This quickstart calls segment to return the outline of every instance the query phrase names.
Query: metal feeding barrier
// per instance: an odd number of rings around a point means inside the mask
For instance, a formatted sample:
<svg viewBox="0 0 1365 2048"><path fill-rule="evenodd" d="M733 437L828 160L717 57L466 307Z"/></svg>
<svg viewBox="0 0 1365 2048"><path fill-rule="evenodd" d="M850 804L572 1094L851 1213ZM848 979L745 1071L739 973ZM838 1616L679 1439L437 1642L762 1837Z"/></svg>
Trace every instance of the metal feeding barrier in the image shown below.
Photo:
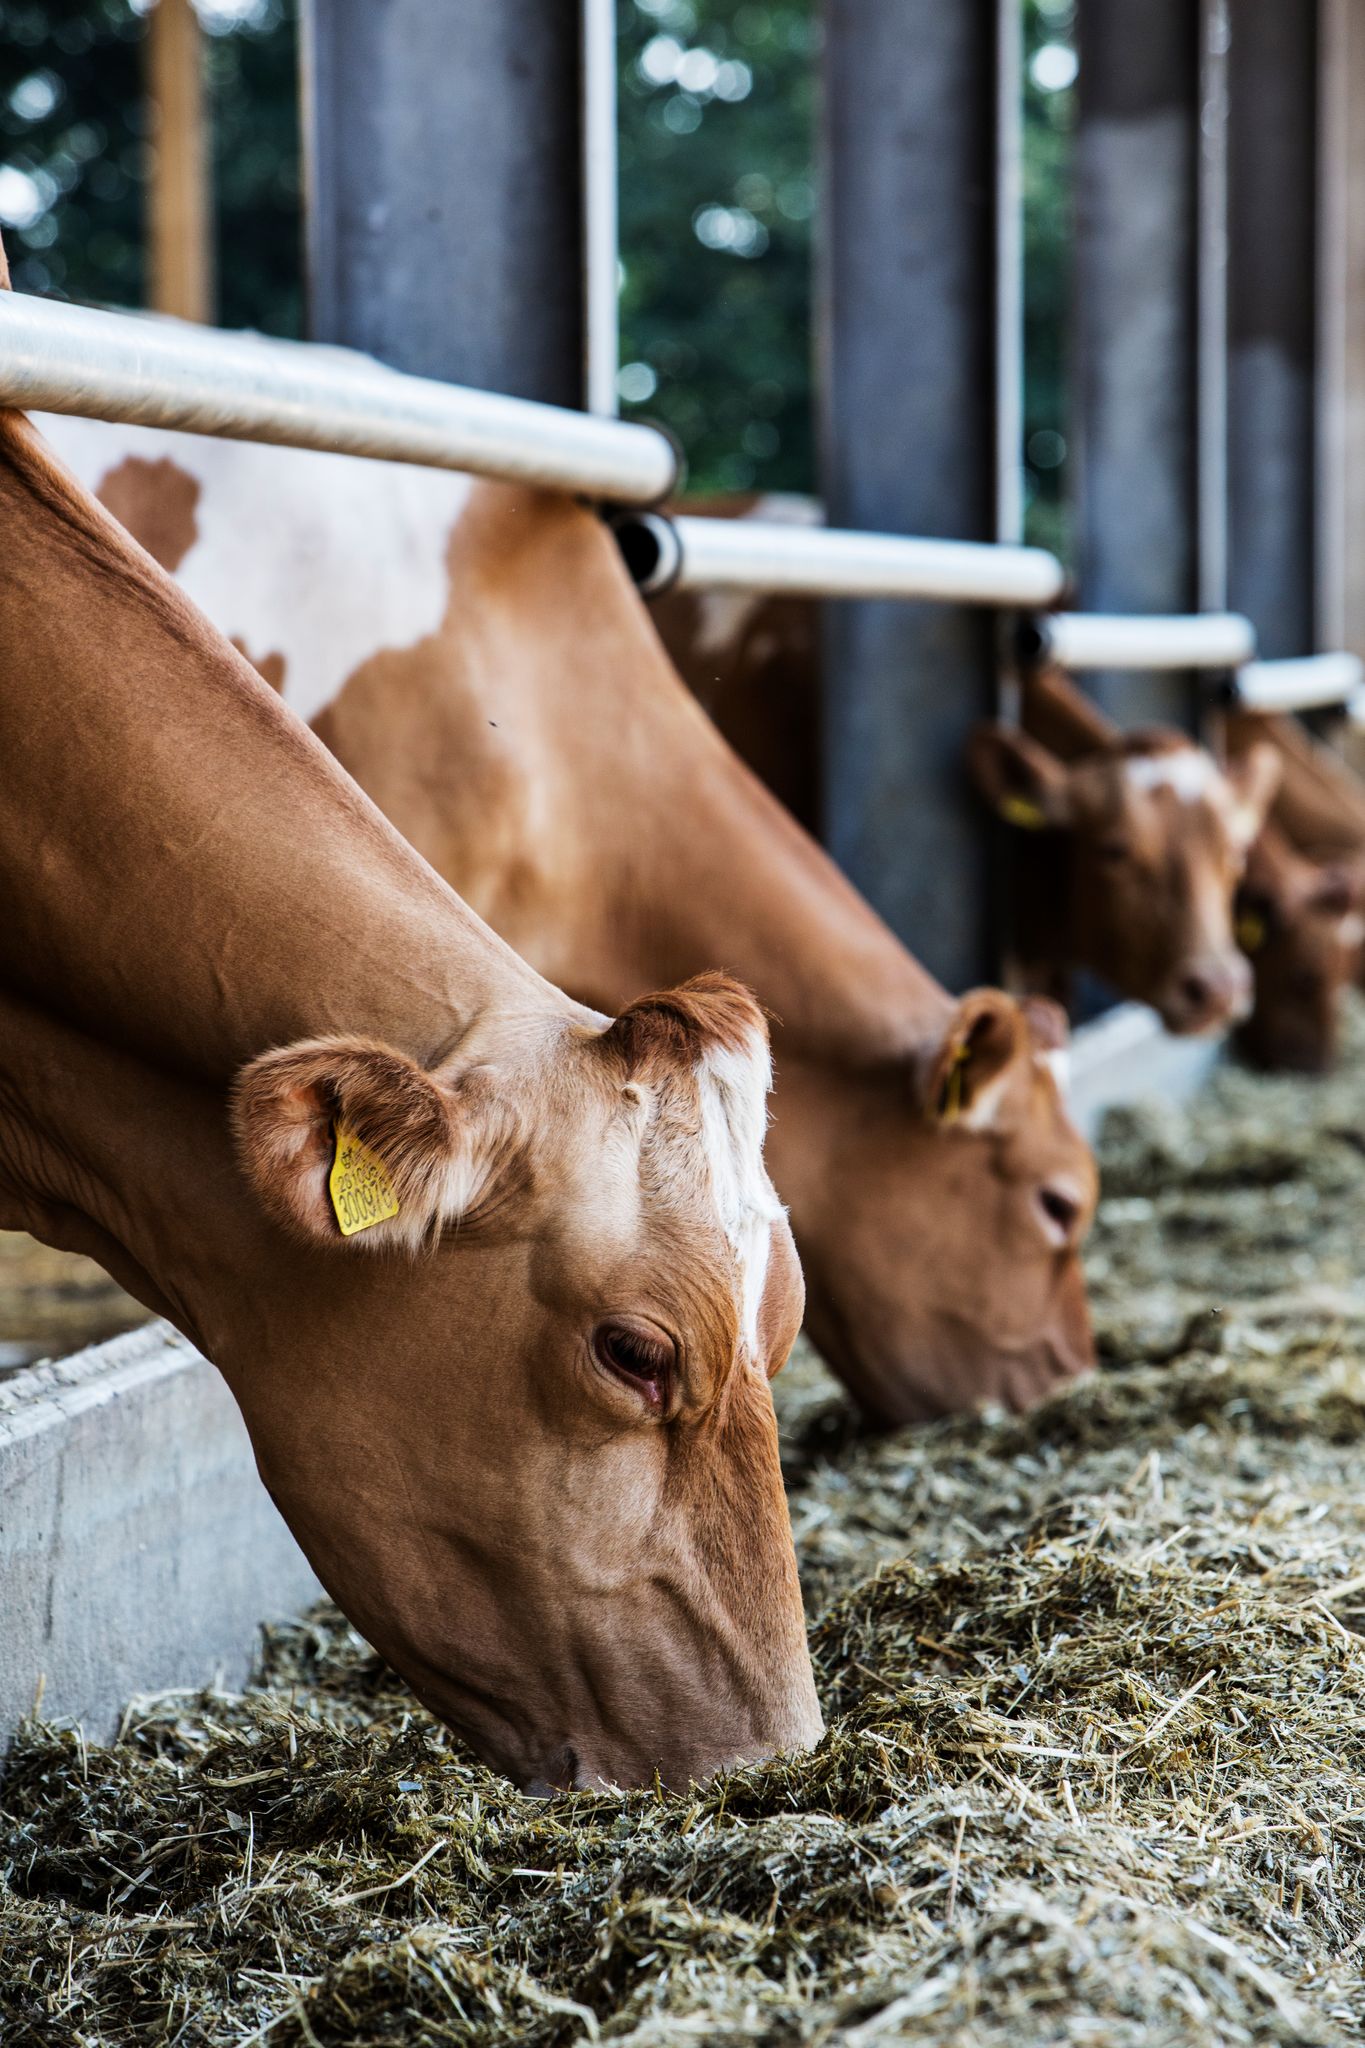
<svg viewBox="0 0 1365 2048"><path fill-rule="evenodd" d="M1034 657L1073 671L1134 669L1148 672L1234 669L1253 658L1256 644L1253 624L1240 614L1215 613L1169 616L1126 616L1060 612L1033 622Z"/></svg>
<svg viewBox="0 0 1365 2048"><path fill-rule="evenodd" d="M1013 607L1045 606L1061 595L1067 576L1058 558L1039 548L860 532L755 519L725 519L648 513L618 515L611 520L625 559L639 587L647 593L668 588L795 593L821 597L916 599Z"/></svg>
<svg viewBox="0 0 1365 2048"><path fill-rule="evenodd" d="M655 504L675 486L678 458L668 438L649 427L403 374L353 351L215 330L5 293L0 295L0 400L13 406L197 433L405 462L546 486L624 503Z"/></svg>
<svg viewBox="0 0 1365 2048"><path fill-rule="evenodd" d="M1365 670L1355 656L1337 653L1281 662L1256 661L1254 627L1238 613L1130 617L1048 610L1064 593L1067 572L1055 555L1035 547L869 533L764 520L668 516L651 509L677 485L678 459L670 439L652 427L403 374L352 351L240 334L7 293L0 295L0 402L32 409L444 468L575 492L623 508L609 516L624 558L642 592L674 588L973 604L1025 611L1019 644L1026 659L1052 661L1070 670L1232 671L1237 701L1260 710L1296 710L1339 704L1365 719Z"/></svg>
<svg viewBox="0 0 1365 2048"><path fill-rule="evenodd" d="M1240 670L1236 679L1236 700L1246 708L1268 712L1294 712L1342 706L1354 723L1365 723L1365 663L1349 652L1333 652L1298 658L1250 662Z"/></svg>

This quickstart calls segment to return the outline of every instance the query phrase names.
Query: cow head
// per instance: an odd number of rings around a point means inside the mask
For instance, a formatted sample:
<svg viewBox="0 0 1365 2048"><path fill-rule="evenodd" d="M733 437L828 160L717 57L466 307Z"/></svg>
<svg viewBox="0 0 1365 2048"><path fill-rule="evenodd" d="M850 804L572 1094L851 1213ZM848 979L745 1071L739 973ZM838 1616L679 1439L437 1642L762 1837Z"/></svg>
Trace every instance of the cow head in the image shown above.
<svg viewBox="0 0 1365 2048"><path fill-rule="evenodd" d="M912 1054L831 1087L828 1072L784 1060L782 1104L770 1140L782 1177L781 1150L817 1140L828 1166L822 1176L791 1175L803 1190L797 1219L809 1284L807 1323L818 1346L871 1415L893 1423L919 1420L994 1400L1022 1409L1094 1363L1079 1249L1093 1216L1098 1184L1093 1156L1066 1113L1057 1079L1068 1033L1057 1005L986 989L969 994L954 1005L941 1030Z"/></svg>
<svg viewBox="0 0 1365 2048"><path fill-rule="evenodd" d="M240 1156L261 1200L300 1243L306 1268L325 1261L324 1334L337 1359L334 1381L282 1390L264 1429L245 1401L266 1478L328 1587L428 1705L523 1786L682 1783L728 1762L811 1741L819 1732L768 1380L787 1357L804 1299L790 1232L761 1160L770 1064L763 1018L744 990L713 976L632 1005L609 1026L588 1012L539 1012L476 1026L457 1052L428 1071L391 1047L363 1040L311 1040L262 1055L240 1077L234 1107Z"/></svg>
<svg viewBox="0 0 1365 2048"><path fill-rule="evenodd" d="M968 761L979 790L1006 822L1025 831L1054 836L1064 851L1055 914L1067 964L1091 969L1124 995L1154 1005L1171 1032L1196 1033L1223 1028L1246 1015L1251 997L1251 975L1232 932L1232 903L1248 850L1260 830L1279 780L1280 764L1273 748L1260 744L1226 768L1179 732L1158 728L1134 729L1068 765L1018 729L995 724L976 729Z"/></svg>
<svg viewBox="0 0 1365 2048"><path fill-rule="evenodd" d="M1331 1066L1336 1056L1342 991L1359 977L1365 933L1365 878L1346 864L1319 865L1298 854L1274 825L1268 825L1251 849L1236 904L1236 938L1250 961L1254 985L1253 1011L1237 1034L1238 1049L1254 1064L1269 1068L1319 1074Z"/></svg>

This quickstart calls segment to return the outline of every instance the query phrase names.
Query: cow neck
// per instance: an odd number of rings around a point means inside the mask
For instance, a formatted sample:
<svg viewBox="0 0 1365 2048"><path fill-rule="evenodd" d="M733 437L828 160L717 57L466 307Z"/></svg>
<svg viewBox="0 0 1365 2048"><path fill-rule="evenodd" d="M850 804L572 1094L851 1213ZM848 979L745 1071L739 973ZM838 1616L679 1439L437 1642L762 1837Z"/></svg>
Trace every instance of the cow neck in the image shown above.
<svg viewBox="0 0 1365 2048"><path fill-rule="evenodd" d="M1234 757L1243 755L1256 743L1269 741L1281 757L1282 778L1272 814L1297 849L1317 861L1356 857L1365 849L1365 788L1349 766L1292 718L1284 715L1234 711L1227 715L1224 728L1227 745Z"/></svg>
<svg viewBox="0 0 1365 2048"><path fill-rule="evenodd" d="M560 777L560 812L583 839L582 861L594 874L594 890L580 890L576 944L581 958L599 957L624 995L716 964L751 983L774 1016L779 1067L785 1057L866 1067L904 1058L940 1033L952 1006L941 986L901 945L830 860L730 749L680 680L661 645L610 537L599 521L568 502L490 490L478 496L459 525L470 530L506 632L505 650L480 620L489 677L503 687L512 668L538 696L527 723L550 728L541 771ZM540 628L540 659L529 659L525 621L533 601Z"/></svg>
<svg viewBox="0 0 1365 2048"><path fill-rule="evenodd" d="M0 679L0 871L8 880L0 940L0 984L80 1028L149 1061L219 1084L263 1046L326 1031L368 1031L431 1064L494 1005L542 1008L563 1001L493 936L426 866L160 570L58 466L26 419L0 414Z"/></svg>
<svg viewBox="0 0 1365 2048"><path fill-rule="evenodd" d="M1025 731L1065 763L1074 763L1111 746L1118 730L1064 673L1055 668L1032 672L1024 678L1021 695L1021 722Z"/></svg>

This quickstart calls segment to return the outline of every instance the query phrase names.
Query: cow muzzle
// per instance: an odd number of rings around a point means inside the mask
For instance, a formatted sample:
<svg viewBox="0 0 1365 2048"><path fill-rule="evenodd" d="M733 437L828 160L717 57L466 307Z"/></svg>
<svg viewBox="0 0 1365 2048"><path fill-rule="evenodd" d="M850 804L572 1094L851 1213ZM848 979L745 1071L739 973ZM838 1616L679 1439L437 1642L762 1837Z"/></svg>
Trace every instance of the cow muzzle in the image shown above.
<svg viewBox="0 0 1365 2048"><path fill-rule="evenodd" d="M1181 963L1156 1005L1167 1030L1180 1035L1198 1035L1222 1031L1243 1022L1250 1013L1254 994L1250 964L1234 949L1226 953L1212 953Z"/></svg>

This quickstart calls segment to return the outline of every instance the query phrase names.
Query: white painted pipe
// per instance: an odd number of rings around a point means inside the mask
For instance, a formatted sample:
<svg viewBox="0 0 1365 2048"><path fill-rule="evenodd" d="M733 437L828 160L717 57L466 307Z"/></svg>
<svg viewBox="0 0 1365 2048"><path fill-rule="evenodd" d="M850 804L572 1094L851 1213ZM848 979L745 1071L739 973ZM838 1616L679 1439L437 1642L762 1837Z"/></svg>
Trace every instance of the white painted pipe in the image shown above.
<svg viewBox="0 0 1365 2048"><path fill-rule="evenodd" d="M1365 664L1355 654L1340 651L1299 658L1249 662L1236 676L1236 701L1245 708L1267 712L1292 712L1340 704L1349 706L1365 692Z"/></svg>
<svg viewBox="0 0 1365 2048"><path fill-rule="evenodd" d="M640 505L658 502L675 486L677 461L671 443L655 429L399 373L353 351L225 332L0 292L0 404L446 468Z"/></svg>
<svg viewBox="0 0 1365 2048"><path fill-rule="evenodd" d="M1051 554L1037 548L903 537L748 519L733 520L686 516L666 521L651 517L661 561L648 588L670 581L677 587L754 592L785 592L837 598L921 599L1001 606L1045 605L1059 594L1065 581L1062 566ZM627 528L639 523L627 519L619 523L624 553L632 558Z"/></svg>
<svg viewBox="0 0 1365 2048"><path fill-rule="evenodd" d="M1125 669L1148 671L1199 669L1238 669L1255 654L1255 633L1250 621L1241 615L1216 613L1181 616L1127 616L1062 612L1036 621L1040 656L1070 670Z"/></svg>
<svg viewBox="0 0 1365 2048"><path fill-rule="evenodd" d="M581 0L582 66L582 139L586 406L591 413L610 418L617 414L617 380L619 365L619 241L616 25L616 0Z"/></svg>

